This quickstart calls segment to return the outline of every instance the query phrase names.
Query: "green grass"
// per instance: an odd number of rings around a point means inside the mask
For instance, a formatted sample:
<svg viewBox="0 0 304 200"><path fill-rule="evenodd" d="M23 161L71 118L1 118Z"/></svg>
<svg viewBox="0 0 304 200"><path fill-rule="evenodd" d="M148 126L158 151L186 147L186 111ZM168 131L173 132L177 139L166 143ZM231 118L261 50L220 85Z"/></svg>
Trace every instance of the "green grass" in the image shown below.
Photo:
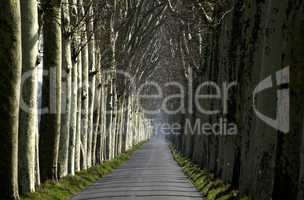
<svg viewBox="0 0 304 200"><path fill-rule="evenodd" d="M250 200L250 198L243 196L240 195L239 191L233 190L231 186L218 179L212 174L210 173L206 170L202 170L199 166L195 165L189 160L187 159L177 152L173 146L170 146L171 152L176 162L182 167L184 172L188 177L199 192L203 195L204 199L209 200Z"/></svg>
<svg viewBox="0 0 304 200"><path fill-rule="evenodd" d="M57 182L50 181L43 184L37 190L35 193L31 193L25 194L21 197L21 200L63 200L70 199L74 195L79 193L85 188L110 173L117 168L127 161L133 153L141 147L146 142L140 143L142 144L137 145L131 150L119 156L113 160L104 162L102 165L94 167L85 171L80 172L73 176L66 177L61 179Z"/></svg>

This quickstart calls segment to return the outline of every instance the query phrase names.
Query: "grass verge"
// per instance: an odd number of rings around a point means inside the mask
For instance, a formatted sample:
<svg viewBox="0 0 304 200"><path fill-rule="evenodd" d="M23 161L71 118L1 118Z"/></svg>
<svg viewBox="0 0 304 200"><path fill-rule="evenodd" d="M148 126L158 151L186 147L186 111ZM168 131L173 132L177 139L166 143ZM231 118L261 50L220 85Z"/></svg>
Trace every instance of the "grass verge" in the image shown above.
<svg viewBox="0 0 304 200"><path fill-rule="evenodd" d="M133 153L141 147L142 147L145 142L144 142L137 145L131 150L127 152L122 154L113 160L104 162L102 165L91 168L85 171L81 171L74 176L69 176L61 179L57 182L48 181L40 186L35 193L30 193L24 194L21 198L21 200L65 200L69 199L74 195L78 194L80 192L85 188L113 171L113 170L117 168L127 161Z"/></svg>
<svg viewBox="0 0 304 200"><path fill-rule="evenodd" d="M209 200L250 200L250 198L243 196L240 195L239 191L235 190L232 189L231 185L225 183L219 179L218 179L212 174L205 170L203 170L198 166L193 164L191 161L179 154L173 146L170 146L171 152L176 162L182 167L184 172L188 177L199 192L203 195L204 199Z"/></svg>

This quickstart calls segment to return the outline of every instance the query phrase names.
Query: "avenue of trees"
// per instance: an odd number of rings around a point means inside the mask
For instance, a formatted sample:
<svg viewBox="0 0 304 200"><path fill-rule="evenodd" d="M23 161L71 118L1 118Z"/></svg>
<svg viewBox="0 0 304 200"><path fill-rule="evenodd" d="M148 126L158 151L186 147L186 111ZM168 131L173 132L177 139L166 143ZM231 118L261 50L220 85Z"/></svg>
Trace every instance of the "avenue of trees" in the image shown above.
<svg viewBox="0 0 304 200"><path fill-rule="evenodd" d="M152 136L151 122L141 111L136 97L137 85L152 73L158 61L157 51L158 47L155 34L162 23L163 13L167 8L167 3L147 0L101 0L2 0L0 4L0 130L0 199L19 199L20 194L27 192L33 192L42 183L48 180L58 181L61 177L72 175L81 170L85 170L115 157L119 154L128 150L134 145L146 140Z"/></svg>
<svg viewBox="0 0 304 200"><path fill-rule="evenodd" d="M255 200L267 200L304 199L304 105L304 0L0 0L0 199L19 199L20 194L33 191L47 180L57 181L61 178L103 163L130 149L135 145L150 138L155 130L155 122L170 122L182 124L181 134L172 134L167 137L178 151L202 168L231 186L227 190L237 190ZM167 82L178 81L185 89L184 112L169 114L161 110L155 115L147 115L142 106L155 107L162 99L144 103L138 97L140 86L149 81L156 81L163 87ZM195 105L197 99L190 97L203 82L211 82L215 85L236 82L235 86L230 88L226 99L202 100L198 102L206 111L219 110L217 115L202 113ZM222 119L237 126L237 135L205 134L195 128L198 123L217 124ZM279 127L289 124L288 130L278 130L261 120L261 115L268 116ZM267 81L269 88L255 96L254 91L263 80ZM215 95L214 87L202 87L201 94ZM174 87L165 87L164 96L178 93ZM181 104L178 99L167 103L173 109ZM152 88L145 88L144 92L153 93ZM285 72L284 76L279 75L281 70Z"/></svg>

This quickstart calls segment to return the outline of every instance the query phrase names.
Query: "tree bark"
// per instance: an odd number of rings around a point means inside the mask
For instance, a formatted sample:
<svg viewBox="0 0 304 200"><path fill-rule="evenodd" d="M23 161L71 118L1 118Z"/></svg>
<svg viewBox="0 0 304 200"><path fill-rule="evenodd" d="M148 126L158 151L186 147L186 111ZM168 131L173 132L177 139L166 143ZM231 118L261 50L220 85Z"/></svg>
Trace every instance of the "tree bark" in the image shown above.
<svg viewBox="0 0 304 200"><path fill-rule="evenodd" d="M69 143L70 132L71 106L71 95L72 73L72 65L71 48L70 25L70 17L68 0L63 0L62 9L62 71L64 72L62 78L62 83L65 83L62 88L62 99L63 103L62 104L64 112L62 115L62 119L60 140L59 159L58 163L59 167L59 177L63 177L68 175L68 165Z"/></svg>
<svg viewBox="0 0 304 200"><path fill-rule="evenodd" d="M99 164L101 160L99 156L98 152L100 152L101 145L97 145L100 144L100 136L98 139L99 131L101 128L102 124L100 123L101 105L102 98L101 95L101 89L102 85L101 80L100 73L98 73L96 79L97 84L96 87L95 103L96 109L94 109L94 120L92 128L93 128L93 132L92 151L92 165L95 166L98 162Z"/></svg>
<svg viewBox="0 0 304 200"><path fill-rule="evenodd" d="M100 119L99 138L99 149L98 154L99 152L99 156L98 158L100 163L105 160L107 159L107 115L107 106L108 106L107 102L108 96L107 98L108 91L108 87L107 87L105 75L101 73L101 97L100 115Z"/></svg>
<svg viewBox="0 0 304 200"><path fill-rule="evenodd" d="M0 197L3 199L19 199L18 190L18 129L20 92L21 70L21 28L20 5L18 0L5 0L0 7L0 87L1 92L0 97L0 134L1 132L0 141L0 155L1 159L0 168Z"/></svg>
<svg viewBox="0 0 304 200"><path fill-rule="evenodd" d="M23 192L34 192L35 188L35 147L37 127L38 126L37 97L38 76L36 63L38 58L38 42L39 36L37 0L30 0L28 1L21 1L21 6L22 48L22 75L23 77L21 85L21 100L20 107L21 105L19 128L19 172L20 190Z"/></svg>
<svg viewBox="0 0 304 200"><path fill-rule="evenodd" d="M86 35L87 30L85 24L81 26L81 43L82 51L81 49L82 65L82 108L81 113L82 117L81 121L82 125L81 130L81 169L87 169L87 165L88 161L87 154L88 148L87 150L88 134L88 121L89 99L89 76L88 55L88 48L87 41L88 43L87 33ZM79 10L79 15L81 19L85 17L85 13L83 0L78 0ZM78 22L81 23L85 23L85 21L83 22Z"/></svg>
<svg viewBox="0 0 304 200"><path fill-rule="evenodd" d="M82 60L80 55L77 60L77 72L78 70L77 77L78 87L77 106L77 120L76 127L77 125L75 148L75 170L76 172L80 171L81 167L80 168L80 163L81 145L81 141L82 119L81 115L82 107ZM77 38L78 42L80 41Z"/></svg>
<svg viewBox="0 0 304 200"><path fill-rule="evenodd" d="M77 66L78 68L77 63L73 63L72 74L72 83L71 110L71 120L70 118L71 123L70 132L70 136L69 141L70 139L69 150L69 174L74 175L75 173L75 150L77 131L77 112L78 108L77 105L78 89L77 75L78 71Z"/></svg>
<svg viewBox="0 0 304 200"><path fill-rule="evenodd" d="M89 97L89 101L88 132L87 157L88 163L88 167L92 167L92 156L94 155L92 151L93 147L92 148L93 143L94 119L93 120L94 114L95 93L96 74L95 71L96 71L95 60L95 46L94 25L94 18L91 16L94 16L93 5L89 5L90 6L89 11L89 18L87 21L87 38L89 39L88 43L89 61L89 71L91 72L90 79L90 85L89 92L90 90ZM90 3L90 0L88 0L88 4Z"/></svg>
<svg viewBox="0 0 304 200"><path fill-rule="evenodd" d="M72 86L71 90L72 94L71 99L71 116L70 121L71 125L70 127L69 148L69 157L68 162L69 174L71 175L75 175L75 151L77 131L77 114L78 106L77 102L78 98L78 79L77 81L78 73L78 68L77 61L78 59L76 54L77 54L77 37L75 33L71 33L73 37L72 40L72 72ZM75 27L77 23L77 6L76 8L77 1L75 0L71 0L68 2L72 5L70 8L70 18L72 27Z"/></svg>
<svg viewBox="0 0 304 200"><path fill-rule="evenodd" d="M61 16L61 0L55 0L51 1L45 0L43 2L44 19L43 17L44 25L43 29L44 33L44 63L43 70L49 74L44 76L42 96L42 108L47 109L47 113L43 114L41 118L40 129L40 156L41 178L43 182L49 179L57 180L57 172L59 144L60 137L61 111L61 59L61 28L60 24Z"/></svg>
<svg viewBox="0 0 304 200"><path fill-rule="evenodd" d="M113 3L113 11L111 17L109 26L110 30L110 34L111 62L111 73L110 82L111 86L110 93L110 117L109 122L110 120L109 131L109 159L113 159L115 155L115 136L116 114L116 82L116 76L115 78L117 68L116 51L117 34L115 30L115 20L117 9L117 4L116 0L114 0Z"/></svg>

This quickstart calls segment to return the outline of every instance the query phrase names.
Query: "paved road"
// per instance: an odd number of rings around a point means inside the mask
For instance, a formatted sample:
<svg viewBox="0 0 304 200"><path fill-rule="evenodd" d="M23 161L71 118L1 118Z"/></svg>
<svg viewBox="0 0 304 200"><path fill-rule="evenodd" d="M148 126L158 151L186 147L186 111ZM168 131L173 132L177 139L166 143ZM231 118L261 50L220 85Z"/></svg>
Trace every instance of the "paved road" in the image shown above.
<svg viewBox="0 0 304 200"><path fill-rule="evenodd" d="M141 149L137 151L127 163L112 173L86 189L81 193L73 198L71 200L201 200L202 197L188 180L183 173L182 170L173 159L166 143L158 139L153 139Z"/></svg>

